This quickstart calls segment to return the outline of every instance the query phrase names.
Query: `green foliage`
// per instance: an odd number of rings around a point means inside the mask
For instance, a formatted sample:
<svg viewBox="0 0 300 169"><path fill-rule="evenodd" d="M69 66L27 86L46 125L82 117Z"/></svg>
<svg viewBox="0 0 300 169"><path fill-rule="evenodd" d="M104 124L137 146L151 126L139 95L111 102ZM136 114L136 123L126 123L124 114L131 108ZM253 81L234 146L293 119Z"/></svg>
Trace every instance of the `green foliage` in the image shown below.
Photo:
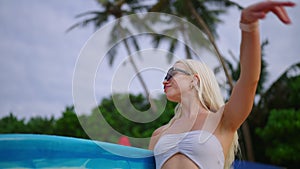
<svg viewBox="0 0 300 169"><path fill-rule="evenodd" d="M289 93L289 96L287 101L289 104L289 106L294 107L297 109L300 109L299 98L300 100L300 76L295 76L297 77L293 77L293 81L290 82L289 87L290 87L292 92Z"/></svg>
<svg viewBox="0 0 300 169"><path fill-rule="evenodd" d="M293 109L285 109L277 110L273 109L270 113L267 123L265 127L256 129L256 133L261 137L264 142L267 157L270 158L271 162L281 165L288 166L295 166L300 160L300 141L299 143L300 137L299 133L300 129L300 110L296 111Z"/></svg>
<svg viewBox="0 0 300 169"><path fill-rule="evenodd" d="M57 120L52 117L50 119L41 117L33 117L28 120L28 122L25 122L25 119L19 119L11 113L10 115L1 119L0 120L0 132L1 134L8 133L20 133L43 134L47 134L67 136L84 138L88 138L81 126L77 118L77 115L75 114L74 107L67 107L65 111L63 112L63 116Z"/></svg>
<svg viewBox="0 0 300 169"><path fill-rule="evenodd" d="M155 129L168 122L173 115L174 111L175 103L167 102L165 107L160 105L162 98L153 101L156 106L157 104L158 110L156 111L162 112L162 115L158 114L151 109L149 103L143 95L134 95L130 94L128 100L127 94L117 94L109 98L103 99L99 107L93 111L92 116L97 116L98 112L102 114L106 121L113 129L122 134L130 137L139 138L146 138L150 137ZM154 118L157 117L156 119L149 122L139 122L140 120L145 119L152 119ZM107 135L107 139L111 136ZM134 120L130 119L134 117ZM115 105L118 101L117 106Z"/></svg>
<svg viewBox="0 0 300 169"><path fill-rule="evenodd" d="M1 119L0 122L0 133L25 133L27 132L26 125L24 123L24 119L18 120L11 112L10 115Z"/></svg>
<svg viewBox="0 0 300 169"><path fill-rule="evenodd" d="M74 109L73 105L72 107L67 107L65 111L63 113L61 118L56 121L54 129L54 133L58 135L69 136L83 138L87 138L87 136L82 128L80 123L74 110Z"/></svg>
<svg viewBox="0 0 300 169"><path fill-rule="evenodd" d="M30 118L28 122L23 119L19 120L12 114L4 118L0 119L0 133L21 133L44 134L48 134L65 136L83 138L90 138L96 140L117 143L120 135L117 135L110 130L112 128L122 135L134 138L149 138L155 129L168 122L173 115L174 111L175 103L167 102L165 97L154 99L152 104L157 106L152 106L142 94L136 95L120 94L116 94L108 98L104 98L98 108L95 108L90 115L85 115L77 116L73 106L67 107L59 119L50 118L34 117ZM137 143L138 147L147 148L148 143L146 143L141 145ZM140 121L138 120L149 119L149 121ZM129 116L132 118L137 118L134 120L128 118ZM103 125L108 123L109 127ZM135 140L131 140L133 144ZM156 111L152 108L155 107Z"/></svg>
<svg viewBox="0 0 300 169"><path fill-rule="evenodd" d="M253 123L256 127L257 126L261 127L266 123L269 113L272 109L291 109L300 110L299 98L300 100L300 77L299 73L300 67L300 63L297 63L288 68L271 86L271 87L262 94L260 99L257 105L253 108L253 112L249 118Z"/></svg>
<svg viewBox="0 0 300 169"><path fill-rule="evenodd" d="M55 121L54 117L52 117L49 119L41 117L32 117L28 122L26 126L28 132L38 134L54 134L54 131Z"/></svg>
<svg viewBox="0 0 300 169"><path fill-rule="evenodd" d="M300 107L299 103L300 95L300 77L299 73L300 63L297 63L288 68L261 96L259 102L254 106L253 110L248 119L252 129L252 137L253 147L255 151L256 160L266 163L278 163L289 168L299 168L294 166L296 162L291 162L293 158L299 157L292 155L292 149L296 150L296 148L299 150L299 145L295 142L297 137L299 134L299 128L291 129L295 123L299 123L299 113ZM293 117L292 113L288 113L284 111L293 111L297 112L297 116ZM274 115L276 110L285 112ZM292 145L297 146L297 147L293 147ZM272 131L274 135L271 135ZM274 137L278 134L278 137Z"/></svg>

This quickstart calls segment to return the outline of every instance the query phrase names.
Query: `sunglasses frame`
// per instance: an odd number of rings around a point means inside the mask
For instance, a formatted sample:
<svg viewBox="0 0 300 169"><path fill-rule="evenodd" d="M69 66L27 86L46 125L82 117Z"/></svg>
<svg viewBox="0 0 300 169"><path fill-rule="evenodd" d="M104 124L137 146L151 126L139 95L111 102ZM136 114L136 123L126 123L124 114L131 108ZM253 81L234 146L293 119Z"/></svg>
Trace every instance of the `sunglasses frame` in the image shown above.
<svg viewBox="0 0 300 169"><path fill-rule="evenodd" d="M164 80L168 81L174 76L173 72L176 71L183 73L187 75L191 75L192 74L184 70L178 68L172 67L168 70L168 71L166 76L165 76Z"/></svg>

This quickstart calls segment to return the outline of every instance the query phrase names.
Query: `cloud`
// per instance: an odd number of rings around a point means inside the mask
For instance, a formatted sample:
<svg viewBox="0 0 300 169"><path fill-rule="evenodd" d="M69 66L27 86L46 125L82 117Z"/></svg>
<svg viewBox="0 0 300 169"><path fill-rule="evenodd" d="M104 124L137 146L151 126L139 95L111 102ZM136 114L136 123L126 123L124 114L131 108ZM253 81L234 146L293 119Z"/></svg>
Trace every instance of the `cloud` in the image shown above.
<svg viewBox="0 0 300 169"><path fill-rule="evenodd" d="M65 30L75 22L74 16L83 10L85 11L94 7L95 1L80 1L73 3L75 1L46 1L48 2L34 1L30 2L26 1L1 1L0 10L0 19L1 23L0 32L1 39L0 44L1 55L0 70L1 87L0 92L0 116L4 116L11 111L15 113L20 117L28 117L31 113L45 115L52 114L59 115L66 105L72 104L72 76L78 53L85 42L92 33L92 29L88 28L84 30L76 30L66 35Z"/></svg>

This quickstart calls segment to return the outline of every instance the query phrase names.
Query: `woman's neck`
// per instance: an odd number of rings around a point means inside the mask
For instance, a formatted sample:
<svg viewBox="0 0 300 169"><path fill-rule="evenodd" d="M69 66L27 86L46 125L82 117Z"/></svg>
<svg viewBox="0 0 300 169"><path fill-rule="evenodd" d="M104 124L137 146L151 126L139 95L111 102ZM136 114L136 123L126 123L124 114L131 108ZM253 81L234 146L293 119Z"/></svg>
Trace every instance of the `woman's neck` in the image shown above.
<svg viewBox="0 0 300 169"><path fill-rule="evenodd" d="M192 118L199 114L200 113L205 111L205 109L201 104L199 100L194 98L195 99L182 99L181 105L182 113L182 117L187 117Z"/></svg>

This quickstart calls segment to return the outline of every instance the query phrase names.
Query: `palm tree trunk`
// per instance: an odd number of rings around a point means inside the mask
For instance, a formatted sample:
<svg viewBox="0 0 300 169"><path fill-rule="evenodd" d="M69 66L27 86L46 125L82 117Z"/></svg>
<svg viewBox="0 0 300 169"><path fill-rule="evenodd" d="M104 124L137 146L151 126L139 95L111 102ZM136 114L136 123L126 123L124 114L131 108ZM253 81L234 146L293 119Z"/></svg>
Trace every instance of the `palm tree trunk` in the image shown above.
<svg viewBox="0 0 300 169"><path fill-rule="evenodd" d="M192 14L196 19L196 20L200 26L204 29L204 33L208 36L208 38L216 52L218 58L224 70L226 76L228 80L228 85L229 83L231 90L233 87L233 82L231 76L230 76L227 68L226 67L225 62L215 42L213 35L204 21L201 17L197 12L193 6L193 3L192 5L191 0L187 0L188 8L191 10Z"/></svg>
<svg viewBox="0 0 300 169"><path fill-rule="evenodd" d="M133 67L133 68L136 73L137 77L141 84L143 88L146 95L146 99L147 97L151 106L152 113L155 113L157 110L157 108L153 100L154 99L151 99L149 91L146 84L144 80L139 72L139 70L131 54L132 54L127 40L127 39L123 37L125 37L125 34L123 29L120 23L121 21L121 19L119 19L119 21L118 25L122 38L124 38L124 46L125 46L129 59L130 62Z"/></svg>
<svg viewBox="0 0 300 169"><path fill-rule="evenodd" d="M228 83L230 86L232 92L233 87L233 83L232 78L229 74L228 70L226 67L225 62L215 42L213 35L204 21L194 8L192 3L191 0L187 0L187 3L188 7L192 13L192 14L196 19L196 20L200 26L204 29L204 33L208 36L208 38L216 52L218 58L224 70L226 76L228 80ZM242 132L243 130L243 135L245 139L246 149L247 156L249 161L254 161L253 151L251 139L250 130L246 120L241 127Z"/></svg>

